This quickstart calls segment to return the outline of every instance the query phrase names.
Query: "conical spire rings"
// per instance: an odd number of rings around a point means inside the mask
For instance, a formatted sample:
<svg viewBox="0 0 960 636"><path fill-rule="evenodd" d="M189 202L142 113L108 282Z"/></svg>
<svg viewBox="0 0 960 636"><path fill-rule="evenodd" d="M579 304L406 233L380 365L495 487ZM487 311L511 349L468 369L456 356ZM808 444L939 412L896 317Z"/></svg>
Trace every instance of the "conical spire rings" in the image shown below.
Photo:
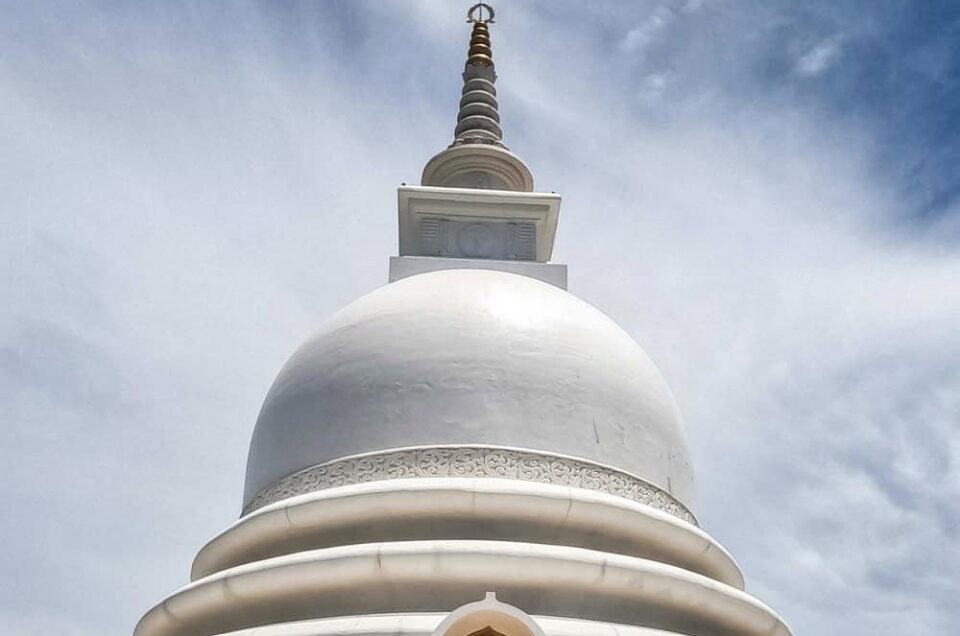
<svg viewBox="0 0 960 636"><path fill-rule="evenodd" d="M468 11L468 21L473 23L468 55L463 74L464 83L457 120L453 145L477 143L491 144L503 147L495 85L496 77L488 23L493 22L494 9L485 3L479 3ZM486 12L490 17L483 17Z"/></svg>
<svg viewBox="0 0 960 636"><path fill-rule="evenodd" d="M493 56L488 28L486 23L482 22L475 22L473 28L468 54L467 65L475 64L489 66L493 65Z"/></svg>
<svg viewBox="0 0 960 636"><path fill-rule="evenodd" d="M503 145L495 82L497 78L495 70L489 27L494 21L494 10L488 3L480 2L469 9L466 22L472 23L471 36L463 76L463 85L453 142L443 151L434 156L424 168L421 183L426 186L500 190L532 193L534 185L533 176L524 162Z"/></svg>

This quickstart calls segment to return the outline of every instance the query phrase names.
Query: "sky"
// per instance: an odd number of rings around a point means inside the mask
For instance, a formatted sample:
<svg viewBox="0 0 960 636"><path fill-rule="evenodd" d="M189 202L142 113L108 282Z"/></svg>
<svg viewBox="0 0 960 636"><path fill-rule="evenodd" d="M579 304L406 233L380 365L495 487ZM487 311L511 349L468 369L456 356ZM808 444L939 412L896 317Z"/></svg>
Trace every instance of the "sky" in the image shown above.
<svg viewBox="0 0 960 636"><path fill-rule="evenodd" d="M597 2L500 1L492 33L505 142L531 165L539 189L564 195L555 261L569 264L570 290L604 310L638 340L663 370L684 413L696 470L698 519L743 566L749 591L777 610L800 636L960 634L960 82L960 5L952 1L720 0ZM460 0L65 2L0 0L0 401L3 405L4 514L0 515L0 633L27 636L126 634L145 611L185 582L196 550L238 515L247 447L261 401L287 355L337 308L386 282L388 257L396 252L396 185L418 182L424 162L451 141L468 33Z"/></svg>

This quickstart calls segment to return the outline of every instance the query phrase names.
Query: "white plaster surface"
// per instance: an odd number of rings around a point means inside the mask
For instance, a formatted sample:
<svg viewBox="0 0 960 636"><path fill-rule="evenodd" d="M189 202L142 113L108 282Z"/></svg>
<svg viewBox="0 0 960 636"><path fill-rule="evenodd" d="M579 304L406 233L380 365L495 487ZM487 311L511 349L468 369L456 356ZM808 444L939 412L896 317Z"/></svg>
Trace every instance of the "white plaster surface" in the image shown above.
<svg viewBox="0 0 960 636"><path fill-rule="evenodd" d="M506 261L487 259L458 259L412 256L390 257L389 270L389 283L419 274L435 271L458 269L483 269L511 273L526 276L550 284L563 290L567 290L567 266L563 264L529 262L521 261Z"/></svg>
<svg viewBox="0 0 960 636"><path fill-rule="evenodd" d="M581 547L661 561L696 572L743 590L743 577L731 556L703 530L656 509L609 494L558 485L502 479L435 478L383 481L341 487L286 499L240 519L201 549L193 565L192 580L252 561L311 549L357 543L435 539L473 539L506 540Z"/></svg>
<svg viewBox="0 0 960 636"><path fill-rule="evenodd" d="M253 436L248 463L244 503L271 484L300 469L343 456L384 449L433 444L486 444L550 451L615 466L654 483L689 505L692 493L692 476L681 422L674 399L658 370L632 338L599 310L556 287L524 276L485 270L449 270L416 275L380 288L345 307L295 352L278 375L265 400Z"/></svg>

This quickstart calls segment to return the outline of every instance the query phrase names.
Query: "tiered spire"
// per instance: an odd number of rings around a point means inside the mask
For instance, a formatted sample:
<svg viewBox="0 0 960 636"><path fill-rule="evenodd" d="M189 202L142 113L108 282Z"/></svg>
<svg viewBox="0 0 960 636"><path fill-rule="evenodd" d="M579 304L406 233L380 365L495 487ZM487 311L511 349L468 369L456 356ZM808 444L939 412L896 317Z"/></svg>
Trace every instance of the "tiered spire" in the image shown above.
<svg viewBox="0 0 960 636"><path fill-rule="evenodd" d="M488 4L480 1L467 11L467 22L472 24L471 40L463 73L463 88L453 142L445 149L430 159L424 169L421 180L422 185L434 187L462 188L532 192L534 185L533 176L525 163L502 143L502 132L495 87L496 75L488 25L494 23L494 9Z"/></svg>
<svg viewBox="0 0 960 636"><path fill-rule="evenodd" d="M473 6L468 12L468 21L473 24L468 56L462 78L464 82L453 146L479 143L503 147L495 85L496 75L488 25L494 22L494 9L486 3L481 2Z"/></svg>

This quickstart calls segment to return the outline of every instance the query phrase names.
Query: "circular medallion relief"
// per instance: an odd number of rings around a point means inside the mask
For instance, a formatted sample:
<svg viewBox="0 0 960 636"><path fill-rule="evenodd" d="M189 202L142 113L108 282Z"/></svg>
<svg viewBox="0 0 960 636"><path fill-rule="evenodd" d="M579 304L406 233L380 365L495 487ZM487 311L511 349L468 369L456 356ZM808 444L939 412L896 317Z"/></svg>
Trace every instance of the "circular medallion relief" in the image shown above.
<svg viewBox="0 0 960 636"><path fill-rule="evenodd" d="M475 223L466 226L460 230L457 236L457 245L462 255L471 258L481 258L493 256L497 244L496 235L489 225L479 223Z"/></svg>

